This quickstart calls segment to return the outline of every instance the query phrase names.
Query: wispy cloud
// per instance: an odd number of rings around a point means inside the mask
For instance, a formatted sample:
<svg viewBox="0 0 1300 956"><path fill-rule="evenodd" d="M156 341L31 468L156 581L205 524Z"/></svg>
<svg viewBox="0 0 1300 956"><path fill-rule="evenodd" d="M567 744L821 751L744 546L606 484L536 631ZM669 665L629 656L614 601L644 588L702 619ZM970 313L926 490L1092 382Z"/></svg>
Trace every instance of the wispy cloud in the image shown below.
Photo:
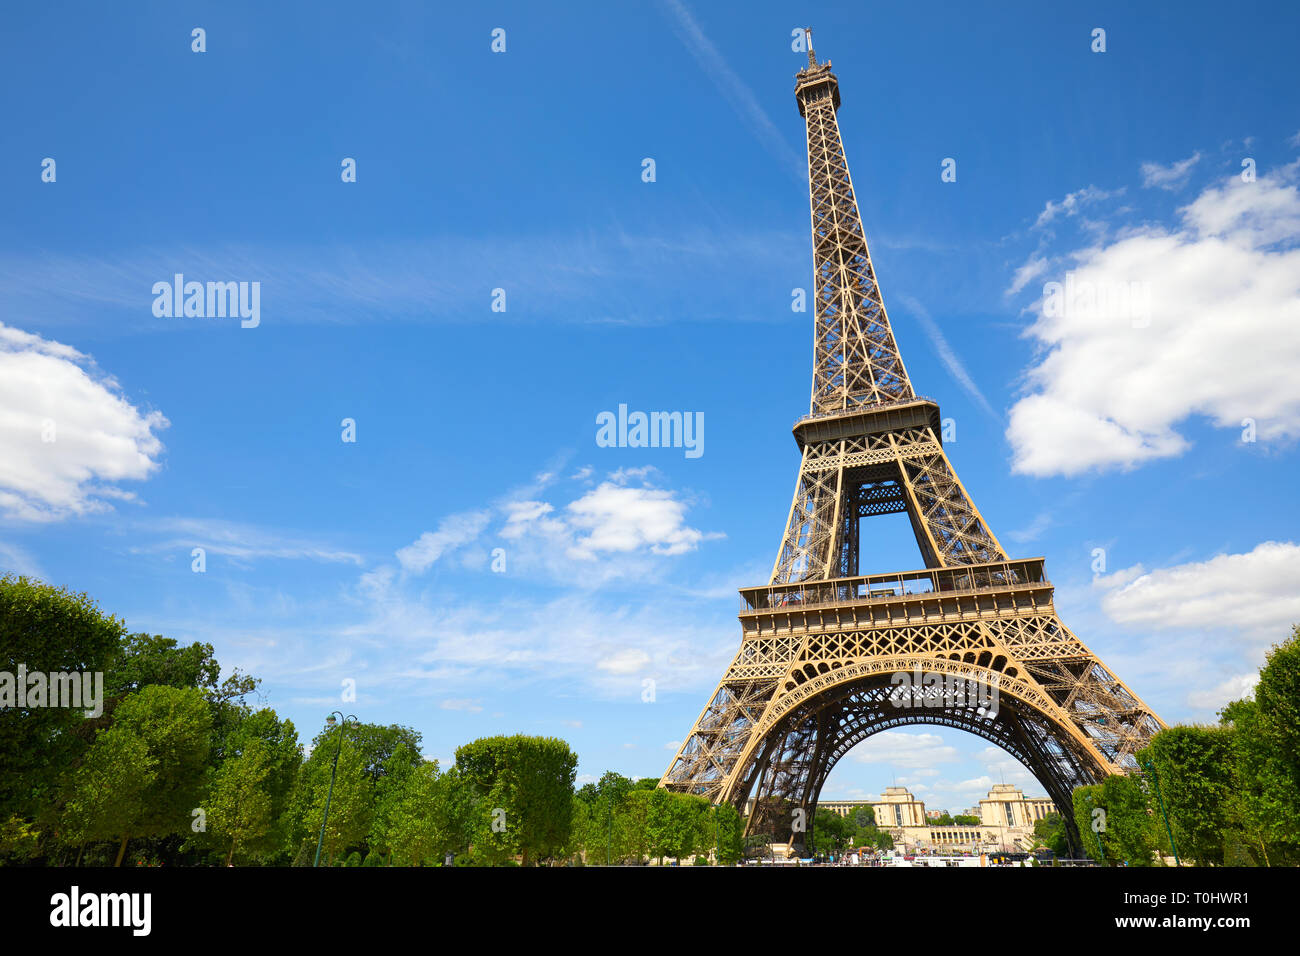
<svg viewBox="0 0 1300 956"><path fill-rule="evenodd" d="M770 320L768 310L744 304L758 302L755 279L789 272L792 263L802 261L807 237L800 231L753 231L722 222L631 232L614 225L579 233L476 236L463 235L418 239L370 239L356 243L224 243L207 246L150 247L70 255L0 253L0 296L10 314L23 315L28 328L94 325L102 333L106 314L113 315L112 330L192 332L220 328L221 321L154 317L152 285L182 273L188 281L260 281L262 326L304 323L341 325L375 321L466 322L492 316L495 321L646 325L691 320ZM506 313L491 313L493 288L505 289ZM665 289L663 276L674 275L673 287ZM647 301L660 302L655 311L647 311Z"/></svg>
<svg viewBox="0 0 1300 956"><path fill-rule="evenodd" d="M1010 531L1005 535L1008 539L1018 544L1027 544L1037 539L1053 524L1051 513L1043 512L1037 515L1028 525L1023 528Z"/></svg>
<svg viewBox="0 0 1300 956"><path fill-rule="evenodd" d="M47 576L38 562L30 553L16 544L0 541L0 576L13 573L46 580Z"/></svg>
<svg viewBox="0 0 1300 956"><path fill-rule="evenodd" d="M1199 151L1188 158L1165 166L1152 162L1141 163L1141 172L1143 179L1143 186L1149 188L1154 187L1172 191L1176 191L1186 184L1191 169L1199 160L1201 156Z"/></svg>
<svg viewBox="0 0 1300 956"><path fill-rule="evenodd" d="M953 350L940 329L923 305L908 294L896 294L895 297L919 323L934 347L941 361L960 386L979 404L981 408L995 420L999 417Z"/></svg>
<svg viewBox="0 0 1300 956"><path fill-rule="evenodd" d="M484 709L477 700L467 699L444 699L440 705L441 709L474 713L480 712Z"/></svg>
<svg viewBox="0 0 1300 956"><path fill-rule="evenodd" d="M806 160L794 151L762 107L753 92L731 68L713 43L703 31L686 5L679 0L663 0L663 4L673 15L675 31L704 71L766 150L799 182L806 183Z"/></svg>
<svg viewBox="0 0 1300 956"><path fill-rule="evenodd" d="M1035 221L1034 228L1041 229L1060 216L1069 217L1077 215L1084 206L1123 194L1124 188L1113 191L1106 191L1090 185L1068 194L1059 202L1047 201L1046 205Z"/></svg>
<svg viewBox="0 0 1300 956"><path fill-rule="evenodd" d="M443 555L475 540L486 526L490 518L490 513L484 510L447 516L443 519L436 531L423 533L416 541L398 551L396 556L403 569L409 573L419 574L426 570Z"/></svg>
<svg viewBox="0 0 1300 956"><path fill-rule="evenodd" d="M1014 272L1011 286L1006 291L1006 295L1014 295L1026 286L1029 282L1045 273L1049 267L1049 261L1046 257L1035 254Z"/></svg>
<svg viewBox="0 0 1300 956"><path fill-rule="evenodd" d="M135 524L143 533L161 536L151 543L132 547L132 553L156 553L168 551L188 552L195 547L203 547L208 554L222 555L242 561L262 558L292 560L308 560L329 563L347 563L361 565L364 561L359 554L334 547L315 539L290 532L220 519L173 517L140 521Z"/></svg>

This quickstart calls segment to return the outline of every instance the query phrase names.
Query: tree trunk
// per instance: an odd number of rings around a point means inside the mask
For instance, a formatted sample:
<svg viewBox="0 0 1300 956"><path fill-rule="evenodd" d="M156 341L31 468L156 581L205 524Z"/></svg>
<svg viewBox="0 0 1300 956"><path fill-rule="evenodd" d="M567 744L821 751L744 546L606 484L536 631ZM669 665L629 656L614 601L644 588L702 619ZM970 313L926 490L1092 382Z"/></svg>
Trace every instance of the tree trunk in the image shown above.
<svg viewBox="0 0 1300 956"><path fill-rule="evenodd" d="M129 838L129 835L124 834L122 838L114 866L116 867L120 867L122 863Z"/></svg>
<svg viewBox="0 0 1300 956"><path fill-rule="evenodd" d="M229 866L231 865L237 842L237 838L232 840L232 844L229 852L226 865Z"/></svg>
<svg viewBox="0 0 1300 956"><path fill-rule="evenodd" d="M74 866L80 867L82 858L82 856L84 853L85 844L83 843L79 848L76 860Z"/></svg>

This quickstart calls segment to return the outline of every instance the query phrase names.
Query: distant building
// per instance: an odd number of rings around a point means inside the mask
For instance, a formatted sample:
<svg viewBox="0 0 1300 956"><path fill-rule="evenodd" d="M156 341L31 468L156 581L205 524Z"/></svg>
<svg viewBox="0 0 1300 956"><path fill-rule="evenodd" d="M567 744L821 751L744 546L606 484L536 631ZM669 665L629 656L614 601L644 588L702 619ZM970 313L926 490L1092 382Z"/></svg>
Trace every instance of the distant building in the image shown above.
<svg viewBox="0 0 1300 956"><path fill-rule="evenodd" d="M868 800L856 800L826 801L819 801L817 806L818 810L826 810L843 817L851 816L856 811L863 808L869 808L873 806L873 802Z"/></svg>
<svg viewBox="0 0 1300 956"><path fill-rule="evenodd" d="M1031 832L1036 821L1055 811L1055 804L1048 798L1025 798L1018 788L1010 784L995 784L985 799L980 801L979 812L981 823L987 826L1014 828L1028 828Z"/></svg>
<svg viewBox="0 0 1300 956"><path fill-rule="evenodd" d="M817 807L846 817L864 806L872 806L877 826L892 836L897 847L908 852L920 850L975 853L999 850L1030 850L1037 844L1033 834L1034 822L1055 811L1052 801L1044 797L1027 797L1013 784L996 784L978 806L964 810L961 815L979 819L979 824L936 825L931 821L943 815L943 811L927 811L924 803L903 787L888 787L878 800L820 801Z"/></svg>
<svg viewBox="0 0 1300 956"><path fill-rule="evenodd" d="M979 824L957 824L940 826L931 822L942 815L943 811L927 811L924 803L903 787L887 787L878 800L821 800L817 808L846 817L865 807L872 807L877 827L891 835L897 848L910 853L918 851L978 853L996 851L1028 851L1037 844L1032 832L1036 821L1055 811L1055 805L1047 797L1027 797L1013 784L995 784L978 806L966 809L961 815L978 818ZM752 809L752 797L746 809Z"/></svg>

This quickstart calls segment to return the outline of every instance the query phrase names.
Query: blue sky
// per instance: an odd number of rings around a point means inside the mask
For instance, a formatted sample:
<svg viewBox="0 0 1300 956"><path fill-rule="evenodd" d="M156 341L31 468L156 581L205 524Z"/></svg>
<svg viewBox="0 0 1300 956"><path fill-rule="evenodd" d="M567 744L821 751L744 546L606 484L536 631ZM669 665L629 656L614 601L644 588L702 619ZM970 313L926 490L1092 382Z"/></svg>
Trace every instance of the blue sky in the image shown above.
<svg viewBox="0 0 1300 956"><path fill-rule="evenodd" d="M1300 14L1276 4L1224 16L1207 4L1144 12L1125 4L1041 5L708 4L671 0L633 5L219 4L43 5L12 10L0 47L5 144L0 156L0 566L89 592L135 629L213 643L221 662L262 677L265 700L311 736L331 709L419 728L433 758L478 735L518 732L564 736L581 756L580 774L660 775L739 643L736 588L767 582L799 463L789 425L808 409L812 317L791 311L792 290L811 284L803 126L794 103L792 29L807 25L842 82L840 123L878 276L913 384L957 424L949 457L997 534L1016 556L1046 556L1063 620L1168 722L1213 720L1300 616L1295 437L1300 433L1300 105L1290 48ZM837 766L824 795L857 798L903 782L937 808L964 809L1001 779L1041 792L1019 765L975 738L936 727L872 737ZM619 408L703 413L705 451L598 447L596 415ZM153 283L187 280L260 282L260 320L154 316ZM876 519L865 571L921 566L905 520ZM1140 290L1131 301L1074 302L1053 315L1043 288L1072 272L1078 288ZM940 181L943 159L957 160L957 182ZM206 30L206 53L191 51L193 28ZM346 157L356 160L357 182L340 181Z"/></svg>

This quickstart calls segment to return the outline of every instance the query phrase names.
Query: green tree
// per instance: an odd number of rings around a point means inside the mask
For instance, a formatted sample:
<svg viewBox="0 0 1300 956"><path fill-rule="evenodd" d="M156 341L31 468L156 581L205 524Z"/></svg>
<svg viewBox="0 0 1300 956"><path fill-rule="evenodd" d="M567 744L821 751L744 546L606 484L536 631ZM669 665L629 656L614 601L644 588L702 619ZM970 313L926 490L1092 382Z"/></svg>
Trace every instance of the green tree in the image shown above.
<svg viewBox="0 0 1300 956"><path fill-rule="evenodd" d="M582 819L574 822L583 829L582 845L587 854L587 862L612 862L623 859L629 852L626 839L628 825L627 814L627 798L634 785L630 779L612 771L607 771L597 783L584 785L579 795L585 808Z"/></svg>
<svg viewBox="0 0 1300 956"><path fill-rule="evenodd" d="M1174 726L1160 731L1137 756L1140 764L1153 766L1179 854L1203 865L1223 865L1224 836L1231 828L1234 744L1231 728Z"/></svg>
<svg viewBox="0 0 1300 956"><path fill-rule="evenodd" d="M242 707L239 721L229 726L222 748L222 754L241 754L251 747L257 747L265 753L267 773L262 785L270 801L270 825L263 835L240 840L243 850L264 860L272 858L282 852L290 836L289 831L291 824L290 801L303 761L302 748L292 721L279 718L274 710L264 708L254 711Z"/></svg>
<svg viewBox="0 0 1300 956"><path fill-rule="evenodd" d="M408 770L421 762L422 735L411 728L399 725L383 725L368 723L349 723L344 729L345 737L359 754L363 764L364 773L373 781L378 781L386 774L400 768ZM319 746L326 738L331 738L336 729L326 729L319 734L313 742L313 747ZM399 750L403 756L397 761L393 759Z"/></svg>
<svg viewBox="0 0 1300 956"><path fill-rule="evenodd" d="M715 805L713 812L716 829L718 862L724 865L733 865L743 857L744 847L744 819L734 806L728 803Z"/></svg>
<svg viewBox="0 0 1300 956"><path fill-rule="evenodd" d="M226 863L230 865L239 846L264 838L272 829L272 799L266 783L272 771L270 755L264 743L254 739L241 754L227 758L216 772L213 787L207 802L207 821L214 834L229 841Z"/></svg>
<svg viewBox="0 0 1300 956"><path fill-rule="evenodd" d="M665 855L671 852L674 844L674 823L672 809L672 794L666 790L657 788L648 792L646 807L646 830L647 848L650 856L657 857L661 866Z"/></svg>
<svg viewBox="0 0 1300 956"><path fill-rule="evenodd" d="M1150 866L1159 848L1159 820L1153 809L1154 802L1140 777L1127 774L1116 774L1107 777L1102 783L1102 798L1110 812L1108 816L1108 834L1117 854L1130 866Z"/></svg>
<svg viewBox="0 0 1300 956"><path fill-rule="evenodd" d="M1294 865L1300 861L1300 703L1300 626L1295 627L1288 640L1272 648L1261 671L1253 700L1231 702L1221 714L1222 722L1232 729L1234 755L1230 813L1239 823L1243 842L1258 865Z"/></svg>
<svg viewBox="0 0 1300 956"><path fill-rule="evenodd" d="M112 726L98 734L85 762L95 768L95 773L75 775L71 796L65 810L69 832L82 834L84 839L98 840L110 835L120 840L115 865L120 866L131 837L154 837L189 832L194 810L198 810L208 756L211 716L206 702L198 691L153 684L125 698L116 709ZM107 766L116 760L124 761L129 780L117 777L124 785L118 793L102 785L116 774ZM94 813L87 804L91 794L104 796L108 805Z"/></svg>
<svg viewBox="0 0 1300 956"><path fill-rule="evenodd" d="M39 853L41 833L33 826L12 813L7 820L0 820L0 858L8 856L21 860L27 860L36 857Z"/></svg>
<svg viewBox="0 0 1300 956"><path fill-rule="evenodd" d="M680 862L693 856L698 851L711 849L712 845L709 811L710 802L698 795L670 792L671 826L668 853Z"/></svg>
<svg viewBox="0 0 1300 956"><path fill-rule="evenodd" d="M61 836L65 842L80 849L89 843L112 840L120 841L116 864L120 866L129 835L140 833L148 810L148 800L158 778L158 762L143 739L124 727L108 727L99 733L84 760L72 776L61 822Z"/></svg>
<svg viewBox="0 0 1300 956"><path fill-rule="evenodd" d="M123 697L152 685L163 685L178 688L195 688L207 692L216 692L218 685L220 670L211 645L197 642L182 648L175 639L143 633L133 633L122 639L114 665L109 692L116 697Z"/></svg>
<svg viewBox="0 0 1300 956"><path fill-rule="evenodd" d="M1034 825L1034 837L1042 844L1050 849L1058 857L1064 858L1069 856L1069 849L1068 836L1063 819L1059 813L1053 812L1037 820Z"/></svg>
<svg viewBox="0 0 1300 956"><path fill-rule="evenodd" d="M510 856L520 855L522 864L561 854L569 842L572 819L572 800L577 758L563 739L520 736L482 738L456 749L456 764L479 798L474 839L475 853L482 852L486 860L499 862Z"/></svg>
<svg viewBox="0 0 1300 956"><path fill-rule="evenodd" d="M1224 725L1230 728L1233 747L1232 786L1229 797L1229 814L1239 825L1242 843L1256 865L1294 865L1300 858L1300 800L1293 792L1284 754L1262 716L1257 701L1239 700L1226 705L1221 715Z"/></svg>
<svg viewBox="0 0 1300 956"><path fill-rule="evenodd" d="M651 855L651 840L649 826L649 808L654 789L634 786L627 794L616 827L621 838L620 846L623 851L622 858L640 864Z"/></svg>
<svg viewBox="0 0 1300 956"><path fill-rule="evenodd" d="M469 788L454 769L441 774L436 761L423 763L405 778L399 795L389 814L389 844L392 850L392 859L397 865L420 866L432 862L440 863L446 854L463 852L468 843L468 831L473 803Z"/></svg>
<svg viewBox="0 0 1300 956"><path fill-rule="evenodd" d="M374 785L375 802L369 844L385 854L391 854L391 838L398 806L406 799L413 783L412 778L425 763L418 753L413 753L407 741L400 741L386 761L381 772ZM435 779L437 775L436 766L432 772Z"/></svg>
<svg viewBox="0 0 1300 956"><path fill-rule="evenodd" d="M1300 792L1300 625L1296 625L1289 640L1273 648L1269 654L1255 690L1255 698L1269 734L1283 755L1291 783L1290 795L1293 812L1300 813L1300 806L1296 801L1296 794Z"/></svg>
<svg viewBox="0 0 1300 956"><path fill-rule="evenodd" d="M815 853L823 855L838 853L848 847L850 837L856 833L856 828L852 820L831 811L820 808L815 812L812 839L812 848Z"/></svg>
<svg viewBox="0 0 1300 956"><path fill-rule="evenodd" d="M0 672L13 676L6 692L4 678L0 676L0 701L6 693L15 695L0 712L0 820L12 815L34 822L41 812L57 808L57 798L75 761L79 760L99 727L107 725L107 719L87 719L83 709L56 707L16 708L16 678L21 664L29 672L102 673L108 670L126 628L119 619L104 614L87 595L51 586L26 577L0 576Z"/></svg>
<svg viewBox="0 0 1300 956"><path fill-rule="evenodd" d="M107 681L110 710L124 697L150 686L161 685L180 689L192 688L201 692L211 708L213 729L212 756L218 763L223 756L226 736L249 712L242 698L256 690L259 681L235 671L223 681L220 677L220 669L211 644L197 642L181 647L175 639L135 632L124 639L113 662Z"/></svg>
<svg viewBox="0 0 1300 956"><path fill-rule="evenodd" d="M1090 859L1103 863L1110 863L1112 859L1106 849L1107 810L1102 799L1100 785L1089 785L1075 788L1072 793L1073 810L1076 826L1081 836L1084 851Z"/></svg>
<svg viewBox="0 0 1300 956"><path fill-rule="evenodd" d="M1085 852L1092 858L1110 865L1150 866L1159 846L1159 822L1152 811L1152 802L1141 778L1135 775L1115 774L1105 778L1101 784L1077 788L1074 792L1075 821L1083 840Z"/></svg>

